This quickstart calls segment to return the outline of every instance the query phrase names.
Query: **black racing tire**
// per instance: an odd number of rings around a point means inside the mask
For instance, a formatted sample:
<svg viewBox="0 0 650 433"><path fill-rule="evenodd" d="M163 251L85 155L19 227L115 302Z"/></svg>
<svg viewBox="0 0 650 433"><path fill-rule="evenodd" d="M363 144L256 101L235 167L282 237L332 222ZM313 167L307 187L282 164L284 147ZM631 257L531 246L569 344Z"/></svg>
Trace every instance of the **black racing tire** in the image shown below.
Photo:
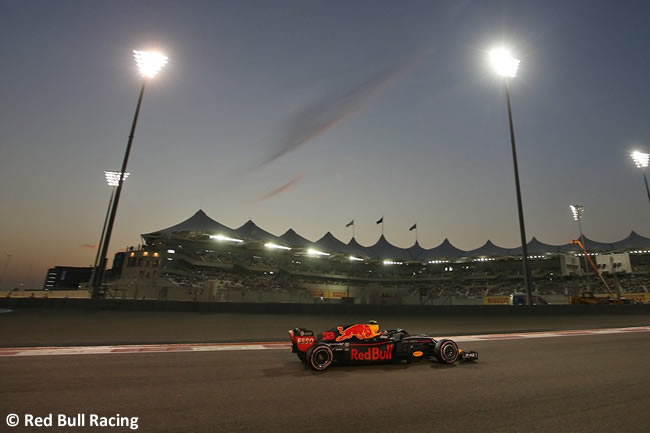
<svg viewBox="0 0 650 433"><path fill-rule="evenodd" d="M459 352L457 344L451 340L444 339L436 342L434 349L434 355L437 360L442 363L447 364L452 364L458 360L459 356Z"/></svg>
<svg viewBox="0 0 650 433"><path fill-rule="evenodd" d="M327 345L319 345L317 346L311 347L307 353L307 359L309 366L313 369L317 371L324 371L332 364L334 357L332 349Z"/></svg>
<svg viewBox="0 0 650 433"><path fill-rule="evenodd" d="M304 352L299 352L301 351L297 352L297 356L301 362L305 363L306 361L306 353Z"/></svg>

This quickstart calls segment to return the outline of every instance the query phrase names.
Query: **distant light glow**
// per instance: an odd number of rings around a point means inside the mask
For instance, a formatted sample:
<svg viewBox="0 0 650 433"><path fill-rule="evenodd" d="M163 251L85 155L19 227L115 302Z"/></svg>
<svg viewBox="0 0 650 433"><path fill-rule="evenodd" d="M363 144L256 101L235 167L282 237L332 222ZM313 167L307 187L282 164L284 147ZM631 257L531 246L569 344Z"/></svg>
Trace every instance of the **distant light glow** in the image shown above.
<svg viewBox="0 0 650 433"><path fill-rule="evenodd" d="M490 51L489 56L490 63L495 72L502 77L513 78L516 76L520 62L520 60L514 58L508 50L504 48L497 48Z"/></svg>
<svg viewBox="0 0 650 433"><path fill-rule="evenodd" d="M133 50L134 56L139 71L142 76L146 78L154 78L157 74L168 62L168 57L157 51L145 51Z"/></svg>
<svg viewBox="0 0 650 433"><path fill-rule="evenodd" d="M569 206L573 216L574 220L577 221L581 220L584 212L584 206L580 205L573 205L573 204Z"/></svg>
<svg viewBox="0 0 650 433"><path fill-rule="evenodd" d="M284 246L275 244L271 242L265 243L264 247L271 249L276 249L291 250L291 248L289 247Z"/></svg>
<svg viewBox="0 0 650 433"><path fill-rule="evenodd" d="M119 184L119 180L120 172L118 171L104 171L106 180L109 186L113 187L117 187ZM122 182L126 180L130 174L129 172L125 172L122 178Z"/></svg>
<svg viewBox="0 0 650 433"><path fill-rule="evenodd" d="M645 153L638 151L634 151L634 152L630 154L637 168L647 168L649 164L650 160L650 153Z"/></svg>
<svg viewBox="0 0 650 433"><path fill-rule="evenodd" d="M314 249L311 248L307 250L307 254L311 256L328 256L331 254Z"/></svg>
<svg viewBox="0 0 650 433"><path fill-rule="evenodd" d="M384 260L383 263L385 265L402 265L403 263L401 262L389 260Z"/></svg>
<svg viewBox="0 0 650 433"><path fill-rule="evenodd" d="M167 252L169 254L175 254L175 250L171 249L168 249Z"/></svg>
<svg viewBox="0 0 650 433"><path fill-rule="evenodd" d="M219 234L217 235L210 235L210 238L219 241L226 241L231 242L242 243L243 241L244 240L233 238L232 238Z"/></svg>
<svg viewBox="0 0 650 433"><path fill-rule="evenodd" d="M349 256L349 260L352 261L364 261L364 259L353 256Z"/></svg>

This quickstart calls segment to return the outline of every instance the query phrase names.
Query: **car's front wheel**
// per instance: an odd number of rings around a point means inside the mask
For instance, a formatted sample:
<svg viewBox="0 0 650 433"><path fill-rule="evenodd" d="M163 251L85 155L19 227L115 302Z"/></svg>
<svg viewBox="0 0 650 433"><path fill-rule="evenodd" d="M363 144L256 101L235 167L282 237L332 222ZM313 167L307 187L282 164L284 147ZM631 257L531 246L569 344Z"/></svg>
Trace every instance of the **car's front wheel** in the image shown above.
<svg viewBox="0 0 650 433"><path fill-rule="evenodd" d="M458 346L454 341L450 340L443 339L436 342L434 349L434 355L441 363L452 364L458 360L459 354Z"/></svg>
<svg viewBox="0 0 650 433"><path fill-rule="evenodd" d="M333 360L333 353L330 347L326 345L318 345L320 346L315 346L310 349L307 355L308 360L311 367L315 370L319 371L323 371L327 369L331 364Z"/></svg>

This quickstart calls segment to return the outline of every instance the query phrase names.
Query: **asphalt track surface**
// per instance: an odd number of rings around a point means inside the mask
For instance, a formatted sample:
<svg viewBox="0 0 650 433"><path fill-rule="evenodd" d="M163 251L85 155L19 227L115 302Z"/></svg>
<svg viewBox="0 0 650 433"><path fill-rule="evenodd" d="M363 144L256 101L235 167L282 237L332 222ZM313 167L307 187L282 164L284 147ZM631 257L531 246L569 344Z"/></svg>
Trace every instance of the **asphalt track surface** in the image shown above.
<svg viewBox="0 0 650 433"><path fill-rule="evenodd" d="M3 422L7 413L45 415L51 413L138 416L138 431L152 432L552 432L648 432L650 401L648 363L650 356L650 333L623 334L465 343L464 348L480 351L480 362L447 366L425 361L412 364L356 367L333 367L322 373L310 371L287 350L240 352L173 353L27 357L22 359L0 358L0 366L3 376L0 398ZM127 427L106 429L74 428L34 428L19 426L10 431L130 431ZM4 424L0 431L9 431Z"/></svg>

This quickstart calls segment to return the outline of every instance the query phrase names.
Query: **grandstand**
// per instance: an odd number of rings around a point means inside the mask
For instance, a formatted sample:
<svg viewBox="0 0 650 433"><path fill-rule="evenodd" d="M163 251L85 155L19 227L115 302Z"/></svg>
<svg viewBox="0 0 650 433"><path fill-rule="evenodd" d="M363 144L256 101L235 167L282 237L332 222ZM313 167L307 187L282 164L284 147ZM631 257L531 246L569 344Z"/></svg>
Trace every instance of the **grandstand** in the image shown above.
<svg viewBox="0 0 650 433"><path fill-rule="evenodd" d="M200 210L191 217L171 227L142 235L143 246L127 251L120 278L110 283L110 294L115 297L217 301L274 302L436 303L480 303L483 297L493 295L509 295L523 290L521 248L511 249L500 247L489 241L477 249L466 251L456 247L447 239L432 249L422 248L417 242L409 248L401 248L392 244L382 235L374 245L364 247L353 238L346 244L328 232L317 241L310 241L291 229L277 237L249 221L235 229L222 225ZM549 245L534 238L527 244L536 293L558 302L586 291L597 293L603 290L593 271L583 269L578 248L575 244ZM633 232L619 242L605 243L585 238L585 246L618 292L648 293L650 286L650 239Z"/></svg>

